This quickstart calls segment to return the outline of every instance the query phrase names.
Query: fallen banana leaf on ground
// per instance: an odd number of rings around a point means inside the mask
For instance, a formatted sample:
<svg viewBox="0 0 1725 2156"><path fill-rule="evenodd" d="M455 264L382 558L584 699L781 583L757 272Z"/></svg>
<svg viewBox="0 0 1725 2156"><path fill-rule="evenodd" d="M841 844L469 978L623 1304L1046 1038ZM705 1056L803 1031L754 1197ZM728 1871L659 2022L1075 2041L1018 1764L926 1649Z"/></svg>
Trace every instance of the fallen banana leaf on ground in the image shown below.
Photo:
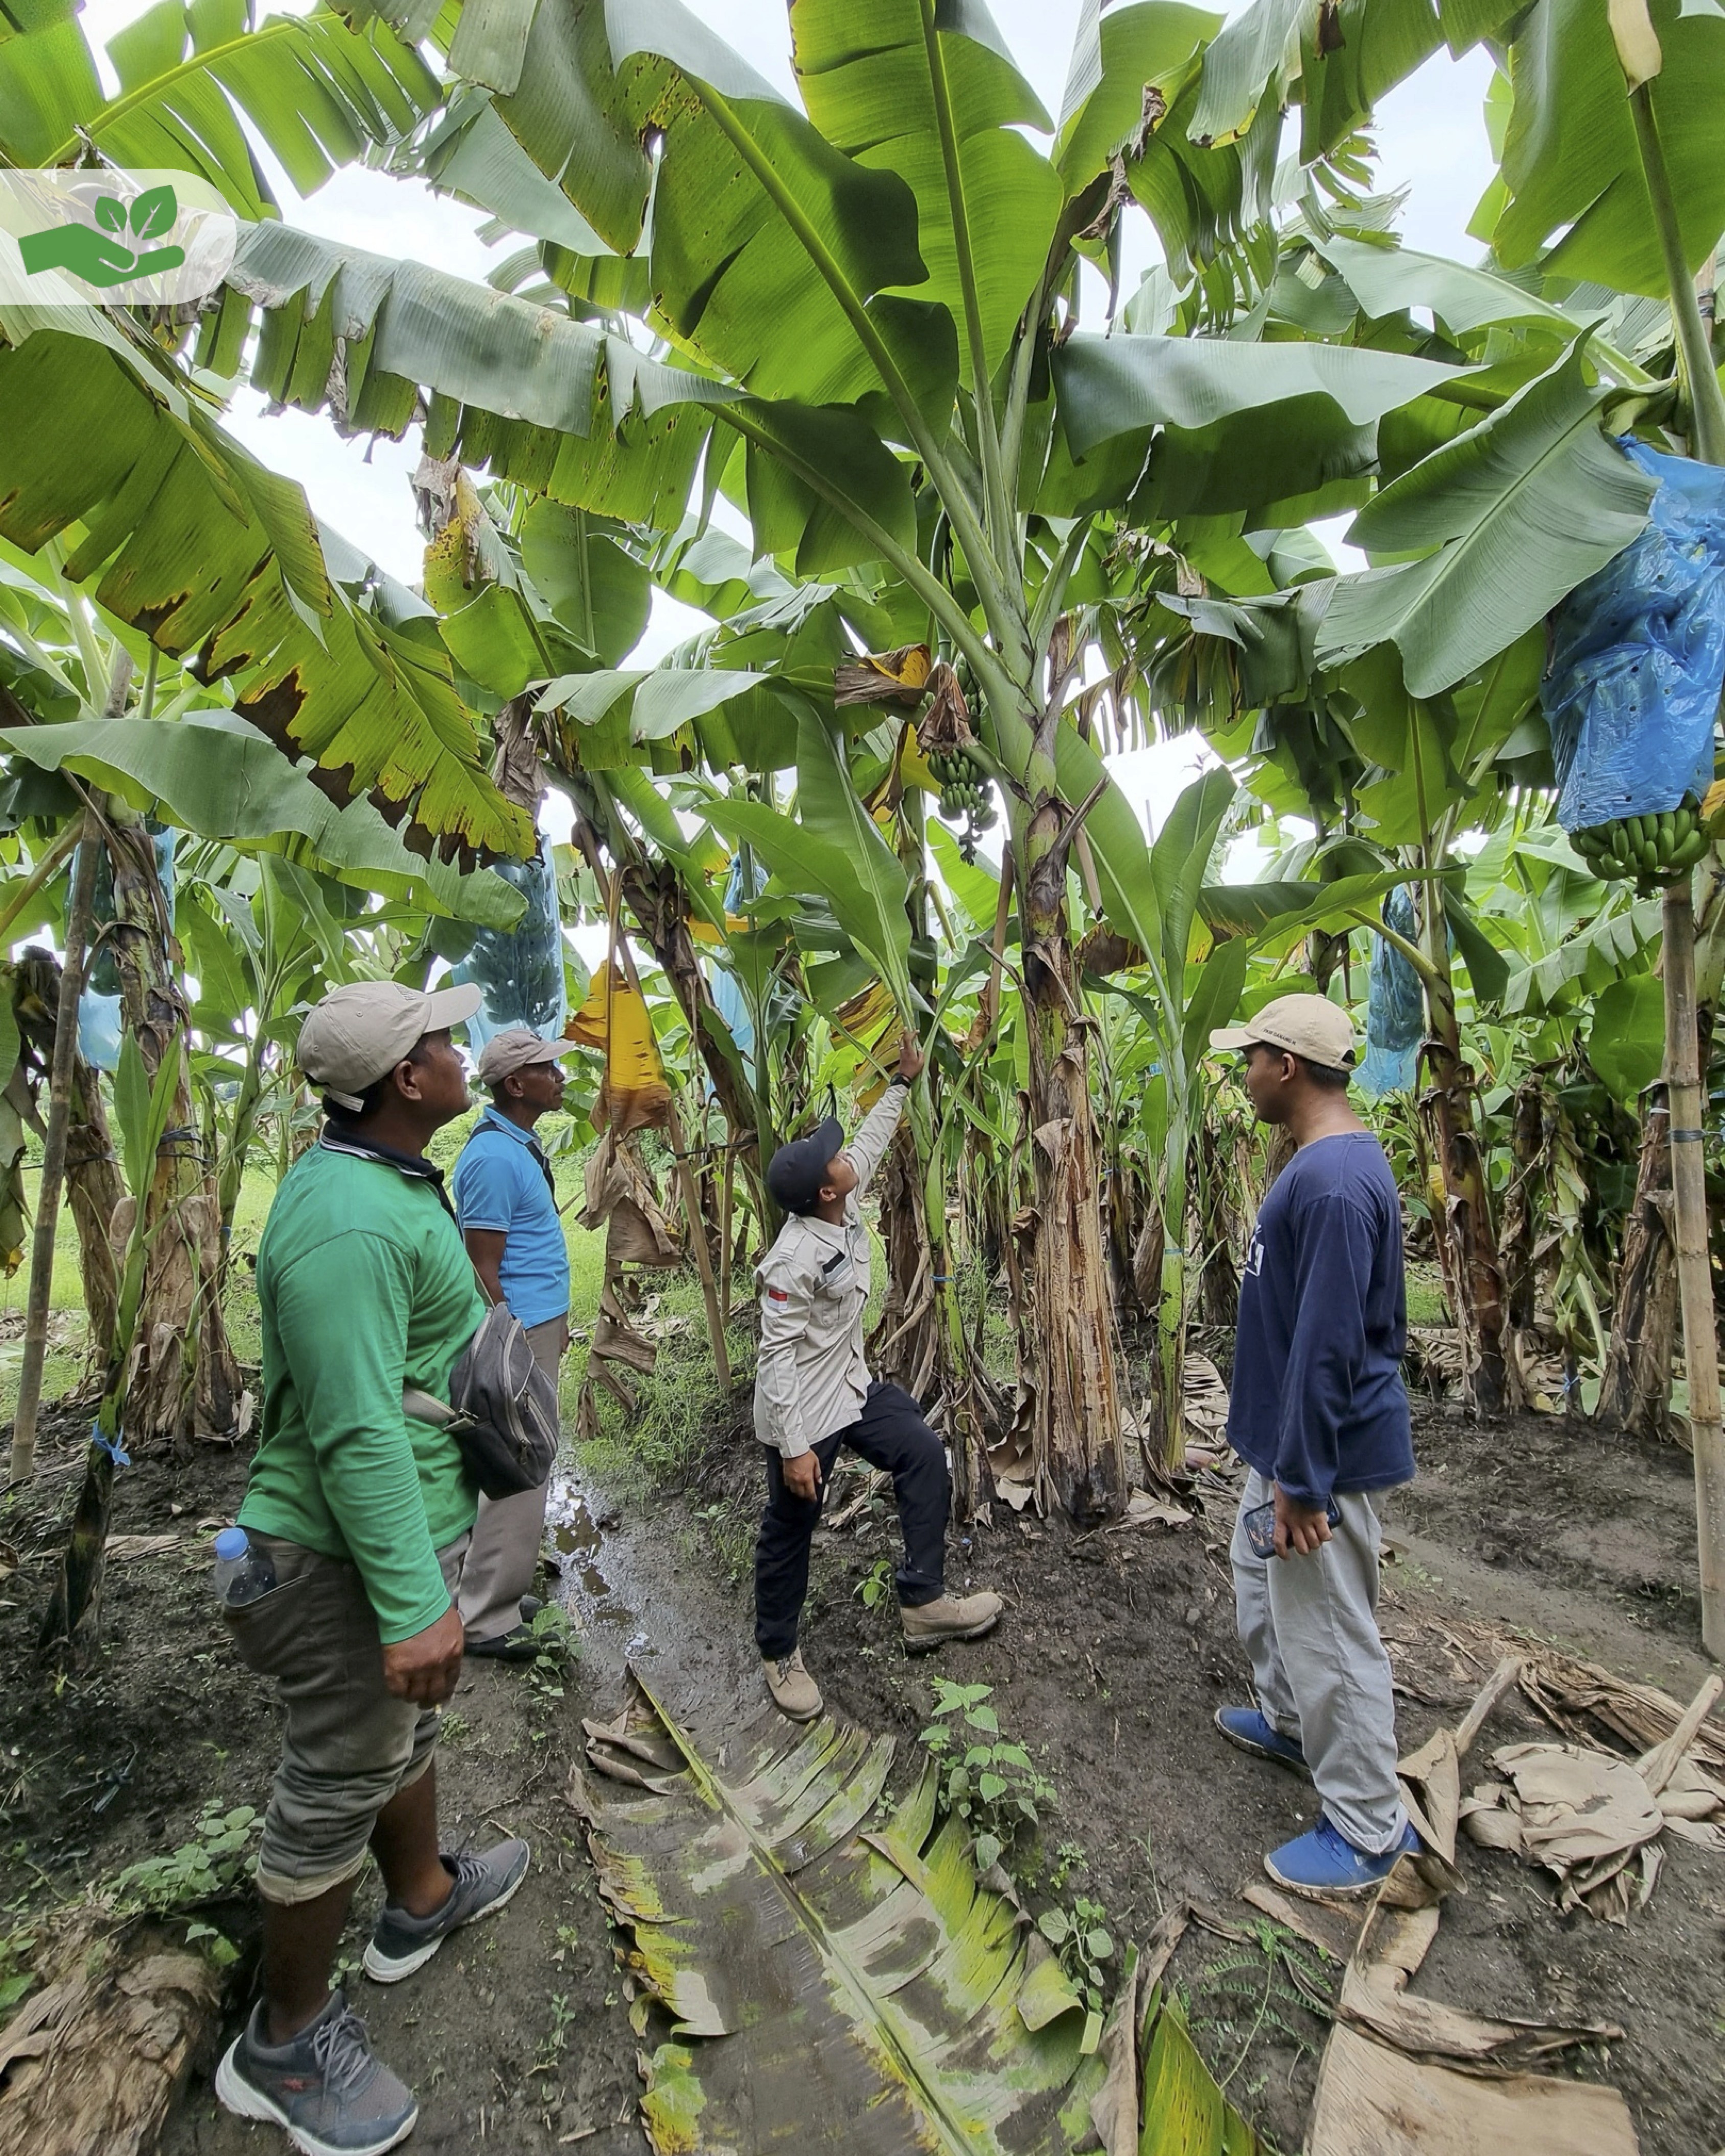
<svg viewBox="0 0 1725 2156"><path fill-rule="evenodd" d="M1686 1717L1680 1702L1656 1686L1625 1681L1599 1666L1577 1661L1544 1647L1527 1653L1519 1672L1522 1689L1534 1707L1567 1736L1584 1742L1595 1742L1601 1728L1641 1753L1669 1739ZM1685 1748L1703 1771L1725 1779L1725 1726L1716 1717L1703 1717Z"/></svg>
<svg viewBox="0 0 1725 2156"><path fill-rule="evenodd" d="M1308 2156L1636 2156L1638 2144L1626 2105L1617 2090L1597 2085L1527 2074L1488 2079L1406 2056L1346 2026L1333 2030L1324 2054L1307 2143Z"/></svg>
<svg viewBox="0 0 1725 2156"><path fill-rule="evenodd" d="M1505 1748L1494 1754L1492 1764L1505 1780L1477 1785L1462 1809L1469 1837L1551 1871L1560 1881L1559 1908L1584 1905L1604 1920L1622 1924L1650 1899L1664 1857L1660 1839L1666 1829L1716 1851L1725 1851L1725 1784L1703 1769L1693 1754L1706 1715L1722 1688L1721 1678L1711 1676L1670 1733L1635 1760L1624 1759L1589 1743L1532 1743Z"/></svg>
<svg viewBox="0 0 1725 2156"><path fill-rule="evenodd" d="M1346 1963L1336 2024L1325 2046L1307 2144L1308 2156L1481 2156L1512 2149L1517 2156L1634 2156L1636 2143L1626 2107L1616 2091L1504 2071L1550 2050L1616 2036L1620 2030L1477 2017L1407 1990L1437 1933L1448 1881L1461 1882L1454 1865L1461 1763L1486 1718L1518 1676L1518 1657L1505 1656L1457 1727L1441 1729L1399 1766L1405 1798L1428 1847L1420 1858L1402 1857L1377 1895ZM1312 1910L1307 1935L1345 1939L1342 1913ZM1250 1892L1256 1907L1271 1907L1260 1892Z"/></svg>
<svg viewBox="0 0 1725 2156"><path fill-rule="evenodd" d="M1435 1907L1409 1912L1379 1904L1373 1909L1344 1973L1337 2018L1412 2056L1495 2067L1527 2066L1543 2055L1575 2046L1620 2041L1624 2030L1614 2025L1563 2025L1513 2017L1483 2018L1409 1992L1405 1986L1422 1963L1438 1928L1440 1912Z"/></svg>
<svg viewBox="0 0 1725 2156"><path fill-rule="evenodd" d="M692 1735L633 1671L629 1703L614 1723L586 1723L593 1777L577 1768L567 1794L585 1826L603 1896L631 1938L629 1973L672 2018L670 2035L643 2060L646 2132L660 2156L768 2156L777 2149L865 2156L1061 2156L1087 2143L1092 2101L1111 2079L1115 2135L1138 2113L1123 2097L1118 2011L1109 2054L1085 2051L1086 2005L1024 1912L998 1866L979 1879L961 1820L936 1821L937 1778L927 1771L880 1826L870 1830L893 1755L893 1741L824 1719L796 1729L775 1715L710 1741ZM1151 2033L1144 2087L1157 2133L1125 2144L1147 2156L1248 2156L1254 2144L1172 2015L1161 2012Z"/></svg>

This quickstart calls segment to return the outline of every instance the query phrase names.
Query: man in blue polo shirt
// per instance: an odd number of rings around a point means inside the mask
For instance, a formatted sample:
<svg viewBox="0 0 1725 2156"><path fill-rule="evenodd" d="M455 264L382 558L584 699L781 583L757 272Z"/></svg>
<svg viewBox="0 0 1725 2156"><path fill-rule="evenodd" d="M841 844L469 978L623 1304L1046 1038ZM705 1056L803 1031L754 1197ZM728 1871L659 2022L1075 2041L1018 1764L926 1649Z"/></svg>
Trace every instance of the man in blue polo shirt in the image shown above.
<svg viewBox="0 0 1725 2156"><path fill-rule="evenodd" d="M1405 1312L1399 1196L1383 1150L1347 1101L1355 1045L1348 1014L1322 996L1295 993L1274 999L1245 1025L1211 1033L1212 1047L1245 1050L1244 1084L1260 1122L1288 1129L1297 1148L1258 1212L1242 1279L1227 1435L1249 1470L1230 1550L1240 1632L1252 1666L1258 1704L1218 1710L1219 1731L1240 1748L1311 1775L1322 1806L1317 1827L1270 1853L1266 1867L1279 1886L1307 1896L1372 1892L1404 1853L1420 1847L1399 1795L1391 1669L1375 1623L1383 1503L1389 1491L1414 1478L1409 1405L1401 1375Z"/></svg>
<svg viewBox="0 0 1725 2156"><path fill-rule="evenodd" d="M570 1051L567 1042L545 1040L525 1028L495 1034L479 1059L478 1076L493 1096L465 1146L453 1176L453 1198L469 1254L490 1300L505 1301L525 1330L536 1359L555 1383L569 1340L570 1264L549 1163L533 1132L542 1116L561 1106L566 1083L558 1060ZM529 1624L536 1605L529 1595L542 1535L547 1484L498 1501L482 1498L462 1578L459 1604L468 1656L528 1662L536 1651Z"/></svg>

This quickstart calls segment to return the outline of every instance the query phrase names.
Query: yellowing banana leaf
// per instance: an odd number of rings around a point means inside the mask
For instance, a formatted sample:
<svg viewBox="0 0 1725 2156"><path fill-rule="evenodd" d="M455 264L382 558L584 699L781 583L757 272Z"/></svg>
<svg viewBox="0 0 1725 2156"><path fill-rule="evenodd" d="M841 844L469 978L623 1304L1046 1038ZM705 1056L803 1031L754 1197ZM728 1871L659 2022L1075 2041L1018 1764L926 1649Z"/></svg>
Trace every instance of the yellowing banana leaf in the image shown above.
<svg viewBox="0 0 1725 2156"><path fill-rule="evenodd" d="M841 706L857 703L888 702L913 710L922 702L932 663L929 646L916 643L880 655L867 654L840 663L834 668L834 705Z"/></svg>
<svg viewBox="0 0 1725 2156"><path fill-rule="evenodd" d="M670 1100L649 1014L643 997L616 965L595 968L585 1001L566 1027L566 1037L604 1054L605 1073L591 1119L596 1129L612 1129L619 1137L634 1129L660 1125L665 1122Z"/></svg>
<svg viewBox="0 0 1725 2156"><path fill-rule="evenodd" d="M857 1075L864 1082L857 1096L858 1106L865 1111L873 1106L886 1086L901 1023L889 990L877 979L842 1003L832 1015L838 1034L881 1067L877 1070L866 1063Z"/></svg>
<svg viewBox="0 0 1725 2156"><path fill-rule="evenodd" d="M673 2033L646 2059L645 2128L659 2152L845 2152L845 2156L1056 2156L1079 2144L1102 2063L1082 2053L1083 2005L1014 1899L979 1879L959 1822L935 1825L935 1779L927 1774L879 1830L865 1830L886 1780L894 1742L825 1719L795 1730L775 1715L711 1742L695 1738L636 1675L630 1705L614 1725L588 1724L589 1758L608 1780L572 1775L569 1799L583 1820L606 1902L632 1936L631 1971L674 2018Z"/></svg>
<svg viewBox="0 0 1725 2156"><path fill-rule="evenodd" d="M1183 2020L1157 1989L1152 1996L1145 2022L1149 2034L1143 2068L1142 2128L1138 2156L1253 2156L1259 2146L1255 2134L1230 2103L1197 2051Z"/></svg>

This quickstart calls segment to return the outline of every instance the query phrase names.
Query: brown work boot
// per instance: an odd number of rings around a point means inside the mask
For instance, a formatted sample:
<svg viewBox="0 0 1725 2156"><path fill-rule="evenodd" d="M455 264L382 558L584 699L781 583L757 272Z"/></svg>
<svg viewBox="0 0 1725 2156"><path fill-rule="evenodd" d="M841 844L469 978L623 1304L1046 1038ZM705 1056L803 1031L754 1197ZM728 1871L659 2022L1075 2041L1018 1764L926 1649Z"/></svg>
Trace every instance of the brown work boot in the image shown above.
<svg viewBox="0 0 1725 2156"><path fill-rule="evenodd" d="M804 1666L799 1649L783 1660L766 1659L762 1666L768 1686L777 1707L788 1718L800 1722L812 1721L822 1712L823 1701L819 1687Z"/></svg>
<svg viewBox="0 0 1725 2156"><path fill-rule="evenodd" d="M901 1607L901 1624L907 1652L926 1651L948 1640L977 1639L993 1629L1004 1606L999 1594L987 1591L961 1598L944 1595L923 1605Z"/></svg>

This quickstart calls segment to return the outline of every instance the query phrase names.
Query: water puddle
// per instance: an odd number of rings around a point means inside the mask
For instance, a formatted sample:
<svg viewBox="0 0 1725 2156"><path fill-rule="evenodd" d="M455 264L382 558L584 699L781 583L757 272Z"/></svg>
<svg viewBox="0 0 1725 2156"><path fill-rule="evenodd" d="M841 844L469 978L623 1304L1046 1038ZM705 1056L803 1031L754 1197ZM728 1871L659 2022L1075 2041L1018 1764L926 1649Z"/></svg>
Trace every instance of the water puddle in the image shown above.
<svg viewBox="0 0 1725 2156"><path fill-rule="evenodd" d="M623 1650L631 1656L642 1651L648 1643L630 1598L614 1584L607 1571L627 1573L629 1568L622 1547L608 1542L607 1528L618 1524L614 1516L596 1515L587 1494L567 1476L553 1480L547 1507L547 1538L561 1566L558 1599L583 1630L599 1625L612 1633L626 1629L630 1635Z"/></svg>

